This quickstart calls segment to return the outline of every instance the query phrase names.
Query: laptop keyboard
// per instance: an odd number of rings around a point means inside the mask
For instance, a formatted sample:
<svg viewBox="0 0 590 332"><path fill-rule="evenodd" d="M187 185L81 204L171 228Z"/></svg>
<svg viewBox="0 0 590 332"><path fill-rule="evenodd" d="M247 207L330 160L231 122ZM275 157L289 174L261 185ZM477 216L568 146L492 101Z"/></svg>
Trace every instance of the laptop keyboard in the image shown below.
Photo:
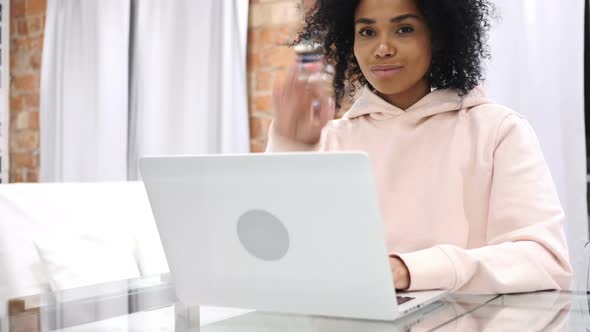
<svg viewBox="0 0 590 332"><path fill-rule="evenodd" d="M405 303L416 298L410 297L396 296L398 305L404 304Z"/></svg>

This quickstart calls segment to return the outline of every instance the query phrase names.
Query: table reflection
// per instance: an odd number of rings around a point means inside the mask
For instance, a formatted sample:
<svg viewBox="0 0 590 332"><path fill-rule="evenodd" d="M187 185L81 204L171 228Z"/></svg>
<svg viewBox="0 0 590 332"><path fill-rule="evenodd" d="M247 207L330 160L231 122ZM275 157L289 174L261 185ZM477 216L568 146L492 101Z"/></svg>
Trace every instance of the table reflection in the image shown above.
<svg viewBox="0 0 590 332"><path fill-rule="evenodd" d="M572 306L572 297L568 294L552 292L515 295L483 296L456 295L446 301L437 304L421 312L394 322L385 322L339 319L324 317L313 317L253 312L202 326L199 330L208 332L237 331L333 331L349 332L356 331L378 332L385 331L546 331L566 331L568 326L568 320ZM201 310L202 319L206 317L206 310Z"/></svg>

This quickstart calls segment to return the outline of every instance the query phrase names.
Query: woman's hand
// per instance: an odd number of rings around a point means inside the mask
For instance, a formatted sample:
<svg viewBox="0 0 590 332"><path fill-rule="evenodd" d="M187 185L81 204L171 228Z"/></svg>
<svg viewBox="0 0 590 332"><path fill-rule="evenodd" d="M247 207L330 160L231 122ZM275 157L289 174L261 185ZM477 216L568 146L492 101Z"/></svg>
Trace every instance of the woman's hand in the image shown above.
<svg viewBox="0 0 590 332"><path fill-rule="evenodd" d="M319 63L305 64L304 70L299 62L291 67L285 82L273 86L273 102L274 124L275 130L277 135L305 144L315 144L319 141L322 129L328 121L334 119L335 107L334 99L330 91L331 87L326 82L316 78L322 75L312 75L322 70L323 64Z"/></svg>
<svg viewBox="0 0 590 332"><path fill-rule="evenodd" d="M409 288L410 284L410 275L409 271L407 267L403 261L397 257L393 256L394 257L390 257L390 263L394 280L395 288L399 290L405 290Z"/></svg>

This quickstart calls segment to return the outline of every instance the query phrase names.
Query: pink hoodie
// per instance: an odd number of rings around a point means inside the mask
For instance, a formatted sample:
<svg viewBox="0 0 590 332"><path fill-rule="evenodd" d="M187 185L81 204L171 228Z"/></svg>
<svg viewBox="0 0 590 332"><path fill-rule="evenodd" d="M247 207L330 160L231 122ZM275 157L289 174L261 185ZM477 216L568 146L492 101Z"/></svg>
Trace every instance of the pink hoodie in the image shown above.
<svg viewBox="0 0 590 332"><path fill-rule="evenodd" d="M562 226L564 215L551 176L532 128L522 116L487 99L482 88L477 88L462 99L451 90L436 90L405 111L390 104L365 87L362 95L341 119L330 121L323 130L320 142L312 146L297 143L276 135L271 126L267 152L302 151L366 151L373 165L388 249L404 261L411 274L410 290L449 289L475 293L506 293L568 288L572 273Z"/></svg>

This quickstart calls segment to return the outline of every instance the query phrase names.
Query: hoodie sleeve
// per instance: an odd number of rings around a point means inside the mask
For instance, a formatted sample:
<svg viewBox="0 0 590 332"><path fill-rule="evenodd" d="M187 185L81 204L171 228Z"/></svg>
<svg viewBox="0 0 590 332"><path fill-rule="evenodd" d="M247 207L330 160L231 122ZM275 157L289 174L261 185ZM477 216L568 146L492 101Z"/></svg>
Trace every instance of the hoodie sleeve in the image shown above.
<svg viewBox="0 0 590 332"><path fill-rule="evenodd" d="M548 168L544 159L536 136L528 122L515 113L505 117L499 127L493 157L493 171L489 205L487 232L487 246L473 249L464 249L451 245L440 245L424 250L398 255L406 264L411 276L410 290L441 289L450 289L473 293L507 293L569 288L572 272L568 257L568 251L562 226L564 215Z"/></svg>

